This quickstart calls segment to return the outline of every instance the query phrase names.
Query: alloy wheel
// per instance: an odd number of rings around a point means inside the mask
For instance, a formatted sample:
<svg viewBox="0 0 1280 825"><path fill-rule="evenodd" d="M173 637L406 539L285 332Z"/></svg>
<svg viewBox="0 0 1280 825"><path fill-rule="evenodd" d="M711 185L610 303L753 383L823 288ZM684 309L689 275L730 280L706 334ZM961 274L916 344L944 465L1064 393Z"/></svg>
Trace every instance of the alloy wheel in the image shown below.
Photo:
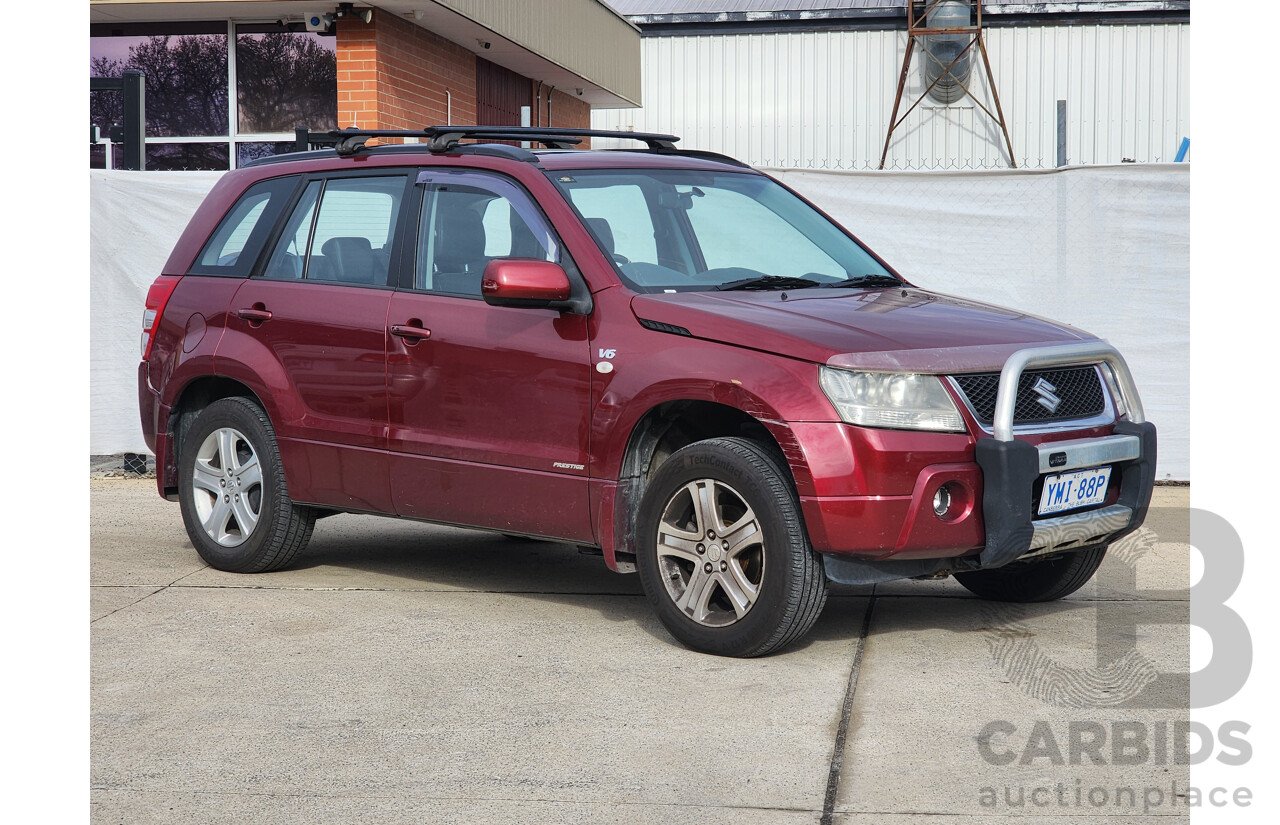
<svg viewBox="0 0 1280 825"><path fill-rule="evenodd" d="M763 533L756 515L738 492L724 482L707 478L688 482L673 494L665 506L657 531L657 555L659 567L668 594L678 609L698 623L710 627L721 627L732 624L745 616L759 597L764 571Z"/></svg>
<svg viewBox="0 0 1280 825"><path fill-rule="evenodd" d="M209 537L223 547L235 547L247 540L260 520L262 500L262 469L258 456L252 445L242 433L232 428L221 428L210 433L202 443L196 455L192 480L196 513L203 528Z"/></svg>

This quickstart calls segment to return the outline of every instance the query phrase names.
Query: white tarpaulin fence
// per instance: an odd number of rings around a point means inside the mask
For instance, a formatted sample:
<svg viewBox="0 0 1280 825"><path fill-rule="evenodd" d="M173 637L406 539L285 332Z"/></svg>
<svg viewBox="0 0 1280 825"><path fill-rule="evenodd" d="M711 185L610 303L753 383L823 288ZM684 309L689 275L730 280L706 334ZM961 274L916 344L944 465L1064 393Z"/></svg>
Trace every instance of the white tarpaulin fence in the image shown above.
<svg viewBox="0 0 1280 825"><path fill-rule="evenodd" d="M90 454L107 455L125 452L147 453L138 411L137 380L143 314L147 290L158 275L191 216L223 172L134 172L90 170L90 233L91 390Z"/></svg>
<svg viewBox="0 0 1280 825"><path fill-rule="evenodd" d="M910 280L926 288L1003 305L1075 325L1110 341L1126 356L1141 392L1147 416L1160 430L1159 478L1190 479L1189 166L1144 164L1042 171L935 173L774 171L775 175L842 222ZM136 372L144 297L189 218L221 173L91 172L91 453L145 452L137 410Z"/></svg>
<svg viewBox="0 0 1280 825"><path fill-rule="evenodd" d="M906 277L921 287L1005 306L1074 325L1109 341L1125 356L1139 389L1147 418L1156 424L1160 437L1157 472L1160 479L1190 480L1190 169L1188 164L1134 164L1130 165L1075 167L1050 171L913 173L774 171L770 172L841 222Z"/></svg>

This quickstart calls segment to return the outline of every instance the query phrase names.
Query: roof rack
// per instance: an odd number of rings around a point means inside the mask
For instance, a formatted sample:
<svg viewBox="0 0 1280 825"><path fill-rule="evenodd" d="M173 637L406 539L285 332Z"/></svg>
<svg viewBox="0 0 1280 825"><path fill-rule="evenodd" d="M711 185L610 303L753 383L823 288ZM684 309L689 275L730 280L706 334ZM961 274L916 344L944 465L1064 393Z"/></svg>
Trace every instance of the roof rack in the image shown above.
<svg viewBox="0 0 1280 825"><path fill-rule="evenodd" d="M505 143L459 143L463 140L492 141L522 141L540 143L552 149L563 150L575 148L586 138L630 139L645 143L645 149L621 148L608 151L675 154L749 168L748 164L726 155L700 150L678 150L674 144L681 139L674 135L654 133L583 129L504 126L465 126L446 125L414 130L361 129L354 127L324 132L311 132L304 128L296 129L295 152L256 159L245 165L255 166L314 157L325 157L330 149L341 156L351 156L363 152L415 152L485 154L538 163L538 156L529 150ZM365 144L372 138L414 138L415 144L392 144L370 147ZM421 146L415 142L426 139Z"/></svg>
<svg viewBox="0 0 1280 825"><path fill-rule="evenodd" d="M580 144L584 138L603 138L632 139L642 141L652 150L674 151L679 138L673 135L619 131L561 128L502 126L428 126L421 130L349 129L329 131L325 136L336 141L334 148L339 155L347 156L359 153L370 138L427 138L426 149L433 153L444 153L455 149L461 140L500 141L523 141L540 143L552 149L568 149Z"/></svg>

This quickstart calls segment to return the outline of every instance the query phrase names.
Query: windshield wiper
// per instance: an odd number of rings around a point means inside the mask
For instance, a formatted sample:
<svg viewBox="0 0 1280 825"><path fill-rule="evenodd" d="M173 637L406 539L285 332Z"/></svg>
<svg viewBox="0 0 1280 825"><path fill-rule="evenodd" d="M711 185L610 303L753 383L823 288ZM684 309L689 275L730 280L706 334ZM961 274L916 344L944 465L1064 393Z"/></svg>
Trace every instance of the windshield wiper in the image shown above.
<svg viewBox="0 0 1280 825"><path fill-rule="evenodd" d="M843 288L888 287L903 286L904 282L898 278L885 274L869 274L838 282L823 284L825 288Z"/></svg>
<svg viewBox="0 0 1280 825"><path fill-rule="evenodd" d="M795 288L805 288L818 286L818 282L807 278L784 276L767 275L753 278L748 278L732 281L718 285L714 288L722 291L737 290L765 290Z"/></svg>

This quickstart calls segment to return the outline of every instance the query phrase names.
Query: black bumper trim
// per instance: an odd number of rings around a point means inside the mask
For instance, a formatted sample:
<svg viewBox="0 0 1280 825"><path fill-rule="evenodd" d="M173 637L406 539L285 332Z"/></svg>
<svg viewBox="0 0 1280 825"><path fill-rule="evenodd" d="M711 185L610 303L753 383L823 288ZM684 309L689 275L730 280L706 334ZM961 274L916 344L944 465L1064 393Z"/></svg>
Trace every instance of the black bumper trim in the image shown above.
<svg viewBox="0 0 1280 825"><path fill-rule="evenodd" d="M1022 440L1004 441L989 438L979 440L975 446L975 458L983 473L983 515L987 540L978 560L982 568L1002 567L1030 552L1034 532L1031 489L1040 475L1038 448ZM1128 507L1134 512L1127 527L1106 537L1099 537L1100 543L1111 543L1136 530L1145 520L1154 486L1156 454L1156 428L1149 422L1139 424L1120 422L1113 428L1116 435L1136 435L1142 444L1138 459L1125 462L1118 504Z"/></svg>

